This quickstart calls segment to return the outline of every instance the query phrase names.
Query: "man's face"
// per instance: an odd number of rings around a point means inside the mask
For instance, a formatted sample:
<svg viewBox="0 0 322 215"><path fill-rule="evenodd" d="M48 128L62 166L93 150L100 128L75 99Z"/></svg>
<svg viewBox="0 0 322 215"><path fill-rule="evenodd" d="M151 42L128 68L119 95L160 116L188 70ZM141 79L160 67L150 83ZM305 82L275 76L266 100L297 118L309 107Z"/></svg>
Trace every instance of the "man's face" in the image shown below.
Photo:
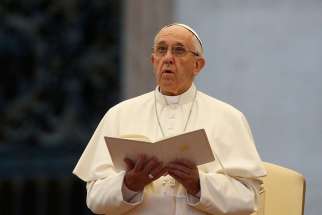
<svg viewBox="0 0 322 215"><path fill-rule="evenodd" d="M203 58L195 56L195 55L189 51L197 52L193 44L193 34L186 29L180 26L170 26L160 31L156 39L154 46L154 51L152 54L151 60L153 65L155 74L156 82L160 87L161 92L166 95L178 95L186 91L191 85L195 76L199 73L205 63ZM172 53L172 50L177 49L179 52L182 47L187 51L184 55L180 56L177 54ZM158 50L165 50L162 55L158 54Z"/></svg>

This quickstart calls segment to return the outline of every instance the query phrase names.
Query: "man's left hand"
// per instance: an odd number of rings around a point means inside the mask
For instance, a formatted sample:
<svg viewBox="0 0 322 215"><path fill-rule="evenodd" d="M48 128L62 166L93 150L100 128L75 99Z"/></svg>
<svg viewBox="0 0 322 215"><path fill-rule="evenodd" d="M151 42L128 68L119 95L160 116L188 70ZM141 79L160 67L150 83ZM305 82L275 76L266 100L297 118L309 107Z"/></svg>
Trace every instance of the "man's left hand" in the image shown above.
<svg viewBox="0 0 322 215"><path fill-rule="evenodd" d="M166 167L169 175L170 175L174 178L185 187L188 193L192 195L196 195L200 190L200 186L199 173L196 165L192 162L188 160L184 159L176 159L176 160L169 163L168 163Z"/></svg>

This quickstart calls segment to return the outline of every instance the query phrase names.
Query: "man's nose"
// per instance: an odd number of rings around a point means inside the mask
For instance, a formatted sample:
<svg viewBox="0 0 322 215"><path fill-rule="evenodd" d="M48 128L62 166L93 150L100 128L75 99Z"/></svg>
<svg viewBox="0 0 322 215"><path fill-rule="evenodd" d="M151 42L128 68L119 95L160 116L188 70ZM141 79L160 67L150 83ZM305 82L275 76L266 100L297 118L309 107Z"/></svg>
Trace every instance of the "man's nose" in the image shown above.
<svg viewBox="0 0 322 215"><path fill-rule="evenodd" d="M164 57L164 61L169 64L173 64L174 62L174 56L172 52L171 48L169 48L166 53Z"/></svg>

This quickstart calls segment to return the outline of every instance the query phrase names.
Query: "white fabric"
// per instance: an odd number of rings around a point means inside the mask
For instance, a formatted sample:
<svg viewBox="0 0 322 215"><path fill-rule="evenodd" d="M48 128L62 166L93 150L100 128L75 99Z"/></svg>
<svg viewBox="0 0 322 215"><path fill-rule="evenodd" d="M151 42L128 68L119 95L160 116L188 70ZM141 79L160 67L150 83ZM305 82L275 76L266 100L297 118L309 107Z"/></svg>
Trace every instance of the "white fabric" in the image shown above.
<svg viewBox="0 0 322 215"><path fill-rule="evenodd" d="M180 97L181 96L164 96L167 103L168 104L178 104Z"/></svg>
<svg viewBox="0 0 322 215"><path fill-rule="evenodd" d="M123 200L130 203L134 203L140 201L141 201L141 200L143 196L143 192L138 192L131 190L123 183L122 190Z"/></svg>
<svg viewBox="0 0 322 215"><path fill-rule="evenodd" d="M183 186L178 183L170 176L163 176L146 187L142 196L129 202L123 198L122 189L125 171L115 171L103 137L107 136L118 137L128 134L140 134L146 136L152 141L163 138L155 115L154 100L154 93L156 93L157 102L160 120L166 136L182 133L193 99L196 88L193 84L190 89L180 96L178 103L167 104L164 96L157 90L123 102L111 108L102 119L73 172L77 176L87 182L87 203L93 212L102 214L153 215L175 215L230 214L247 214L256 208L257 191L260 185L259 177L264 176L266 173L256 150L248 124L243 114L231 106L208 96L198 90L196 99L187 128L188 131L204 128L207 134L212 149L216 156L216 161L204 165L198 166L200 178L201 192L200 201L191 200ZM220 160L225 169L221 169Z"/></svg>
<svg viewBox="0 0 322 215"><path fill-rule="evenodd" d="M142 196L143 192L138 192L131 190L123 183L122 190L123 200L130 203L134 203L138 201L141 201ZM200 201L201 192L200 191L194 196L187 193L187 197L188 201L189 202L193 204L198 203L196 202Z"/></svg>

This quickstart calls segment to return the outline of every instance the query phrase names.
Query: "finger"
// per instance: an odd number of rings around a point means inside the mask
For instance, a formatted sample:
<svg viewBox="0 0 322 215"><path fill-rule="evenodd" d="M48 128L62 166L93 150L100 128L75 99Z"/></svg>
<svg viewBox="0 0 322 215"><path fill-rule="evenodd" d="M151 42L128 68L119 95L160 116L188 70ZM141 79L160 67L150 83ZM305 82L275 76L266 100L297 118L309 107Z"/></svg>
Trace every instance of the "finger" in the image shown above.
<svg viewBox="0 0 322 215"><path fill-rule="evenodd" d="M134 168L135 164L132 160L128 158L124 158L124 162L126 163L127 171L128 171Z"/></svg>
<svg viewBox="0 0 322 215"><path fill-rule="evenodd" d="M184 186L185 186L186 183L185 180L186 182L185 178L183 178L178 175L172 171L168 171L168 174L172 177L178 182Z"/></svg>
<svg viewBox="0 0 322 215"><path fill-rule="evenodd" d="M167 165L167 168L171 170L174 170L186 173L188 175L190 175L193 170L194 169L187 168L187 167L180 164L175 163L171 163Z"/></svg>
<svg viewBox="0 0 322 215"><path fill-rule="evenodd" d="M196 167L195 163L187 159L177 159L172 162L169 163L173 163L180 164L188 168L196 168Z"/></svg>
<svg viewBox="0 0 322 215"><path fill-rule="evenodd" d="M184 186L188 193L192 195L194 195L200 191L200 182L199 178L193 178L187 177L189 178L182 177L181 173L179 172L177 172L169 171L169 175L170 175L177 181Z"/></svg>
<svg viewBox="0 0 322 215"><path fill-rule="evenodd" d="M162 162L160 162L158 166L151 171L150 174L152 174L154 178L153 179L155 180L159 178L164 175L167 171L167 168L163 166Z"/></svg>
<svg viewBox="0 0 322 215"><path fill-rule="evenodd" d="M150 173L153 169L160 165L160 161L159 163L155 157L153 157L149 159L146 163L144 167L143 172L146 174Z"/></svg>
<svg viewBox="0 0 322 215"><path fill-rule="evenodd" d="M179 170L172 169L168 169L168 171L169 175L175 178L177 178L181 180L185 180L185 179L189 178L190 175L185 173L186 172L183 172Z"/></svg>
<svg viewBox="0 0 322 215"><path fill-rule="evenodd" d="M146 155L142 154L144 155L140 154L142 155L139 155L137 160L135 164L134 170L137 172L137 171L141 171L143 168L145 164L146 159Z"/></svg>

